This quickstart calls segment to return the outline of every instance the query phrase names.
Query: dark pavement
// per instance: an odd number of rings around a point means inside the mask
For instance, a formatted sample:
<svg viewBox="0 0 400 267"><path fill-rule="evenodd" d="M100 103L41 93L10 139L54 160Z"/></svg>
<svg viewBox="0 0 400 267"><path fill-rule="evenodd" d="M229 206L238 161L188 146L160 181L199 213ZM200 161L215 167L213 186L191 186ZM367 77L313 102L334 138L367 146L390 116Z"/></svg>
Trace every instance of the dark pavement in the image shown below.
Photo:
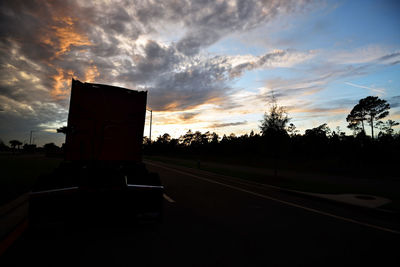
<svg viewBox="0 0 400 267"><path fill-rule="evenodd" d="M285 194L279 190L235 182L194 170L180 168L175 172L174 167L155 163L155 165L148 165L149 169L159 173L166 188L165 213L163 224L140 222L119 227L100 225L85 226L80 229L70 230L60 227L38 237L35 233L26 233L5 253L0 261L0 266L14 265L19 266L35 265L40 266L102 265L117 266L360 266L400 266L400 256L398 249L400 242L399 225L397 219L380 217L342 206Z"/></svg>

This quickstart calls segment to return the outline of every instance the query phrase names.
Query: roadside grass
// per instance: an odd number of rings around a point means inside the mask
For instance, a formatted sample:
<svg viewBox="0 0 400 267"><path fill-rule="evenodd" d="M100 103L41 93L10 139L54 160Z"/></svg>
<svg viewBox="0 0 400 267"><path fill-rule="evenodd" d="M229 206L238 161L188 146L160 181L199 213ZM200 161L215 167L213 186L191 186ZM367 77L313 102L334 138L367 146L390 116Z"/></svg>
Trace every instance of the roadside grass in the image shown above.
<svg viewBox="0 0 400 267"><path fill-rule="evenodd" d="M39 175L50 172L56 168L63 159L57 158L48 158L41 154L23 155L25 154L0 154L0 168L1 172L0 185L0 205L8 202L29 191Z"/></svg>
<svg viewBox="0 0 400 267"><path fill-rule="evenodd" d="M210 164L201 160L200 165L197 160L183 159L181 158L153 156L145 156L144 158L149 160L158 161L170 164L207 171L214 173L259 183L272 185L288 189L312 193L331 194L364 194L384 197L392 200L392 202L381 207L381 208L400 211L400 194L380 188L368 186L364 184L346 184L333 181L318 181L314 180L300 179L297 177L285 177L279 176L279 170L277 178L273 175L273 171L269 169L265 169L266 172L258 171L231 169L226 165L216 166L216 164ZM237 165L232 165L233 167L237 167Z"/></svg>

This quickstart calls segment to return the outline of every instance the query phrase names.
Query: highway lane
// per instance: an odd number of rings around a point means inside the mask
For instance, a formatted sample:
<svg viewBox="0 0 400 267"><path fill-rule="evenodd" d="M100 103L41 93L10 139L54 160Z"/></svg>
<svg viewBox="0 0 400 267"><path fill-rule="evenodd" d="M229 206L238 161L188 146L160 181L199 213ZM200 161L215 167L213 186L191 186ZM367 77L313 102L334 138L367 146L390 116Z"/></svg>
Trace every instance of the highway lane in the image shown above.
<svg viewBox="0 0 400 267"><path fill-rule="evenodd" d="M225 181L196 171L174 170L175 167L148 164L150 170L159 172L166 189L165 212L164 222L159 225L144 223L121 227L91 226L72 231L61 228L39 238L25 235L2 257L0 265L23 265L30 264L51 265L89 265L150 266L289 266L297 265L352 266L370 265L387 266L397 266L399 262L398 247L400 235L384 229L397 230L393 222L382 224L380 219L354 216L354 212L332 205L286 195L278 191ZM380 229L350 222L356 220L384 228ZM339 216L337 218L312 211L321 211ZM339 218L351 218L347 221Z"/></svg>

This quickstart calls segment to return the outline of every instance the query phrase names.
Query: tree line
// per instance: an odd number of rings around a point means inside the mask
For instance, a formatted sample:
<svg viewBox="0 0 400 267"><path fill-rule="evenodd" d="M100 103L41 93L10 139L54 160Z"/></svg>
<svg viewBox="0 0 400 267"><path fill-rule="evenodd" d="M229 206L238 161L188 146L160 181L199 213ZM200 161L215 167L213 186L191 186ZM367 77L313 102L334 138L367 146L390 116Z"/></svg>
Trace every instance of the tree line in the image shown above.
<svg viewBox="0 0 400 267"><path fill-rule="evenodd" d="M386 101L374 96L369 96L360 100L347 116L348 128L353 131L353 135L348 135L338 127L333 130L325 123L313 128L305 130L305 134L300 134L296 126L292 123L284 107L279 106L274 102L269 111L264 114L259 126L260 132L251 131L250 133L238 136L234 134L220 136L214 132L189 131L178 138L172 138L168 133L158 136L156 140L152 141L144 137L144 155L169 155L212 160L234 161L236 160L242 163L258 162L260 164L280 165L300 164L306 161L317 161L332 162L332 168L336 167L340 168L364 171L363 169L369 169L373 166L395 166L400 150L400 132L395 133L394 127L400 124L392 120L383 121L389 114L390 105ZM366 134L365 123L370 126L371 136Z"/></svg>
<svg viewBox="0 0 400 267"><path fill-rule="evenodd" d="M26 144L28 143L23 144L20 140L14 139L9 141L9 146L7 146L0 138L0 151L5 152L14 152L12 153L21 152L30 153L39 152L43 152L47 154L57 154L62 153L63 149L63 148L58 146L52 142L44 144L42 147L37 147L37 145L35 144Z"/></svg>

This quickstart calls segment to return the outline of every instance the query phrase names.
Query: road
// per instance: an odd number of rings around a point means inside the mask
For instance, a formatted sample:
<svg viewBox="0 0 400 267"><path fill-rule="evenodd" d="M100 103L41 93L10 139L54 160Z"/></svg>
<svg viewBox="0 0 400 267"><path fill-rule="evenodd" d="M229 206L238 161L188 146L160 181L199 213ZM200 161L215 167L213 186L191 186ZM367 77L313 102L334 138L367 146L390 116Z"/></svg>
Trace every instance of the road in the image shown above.
<svg viewBox="0 0 400 267"><path fill-rule="evenodd" d="M0 266L35 264L42 266L100 265L121 266L315 266L360 266L364 265L389 266L400 266L400 257L398 250L400 235L398 221L368 214L342 206L286 194L276 189L234 181L203 172L149 162L148 168L159 173L166 188L164 221L160 224L140 223L118 227L92 226L74 231L59 229L39 238L28 234L24 235L5 253L0 261Z"/></svg>

